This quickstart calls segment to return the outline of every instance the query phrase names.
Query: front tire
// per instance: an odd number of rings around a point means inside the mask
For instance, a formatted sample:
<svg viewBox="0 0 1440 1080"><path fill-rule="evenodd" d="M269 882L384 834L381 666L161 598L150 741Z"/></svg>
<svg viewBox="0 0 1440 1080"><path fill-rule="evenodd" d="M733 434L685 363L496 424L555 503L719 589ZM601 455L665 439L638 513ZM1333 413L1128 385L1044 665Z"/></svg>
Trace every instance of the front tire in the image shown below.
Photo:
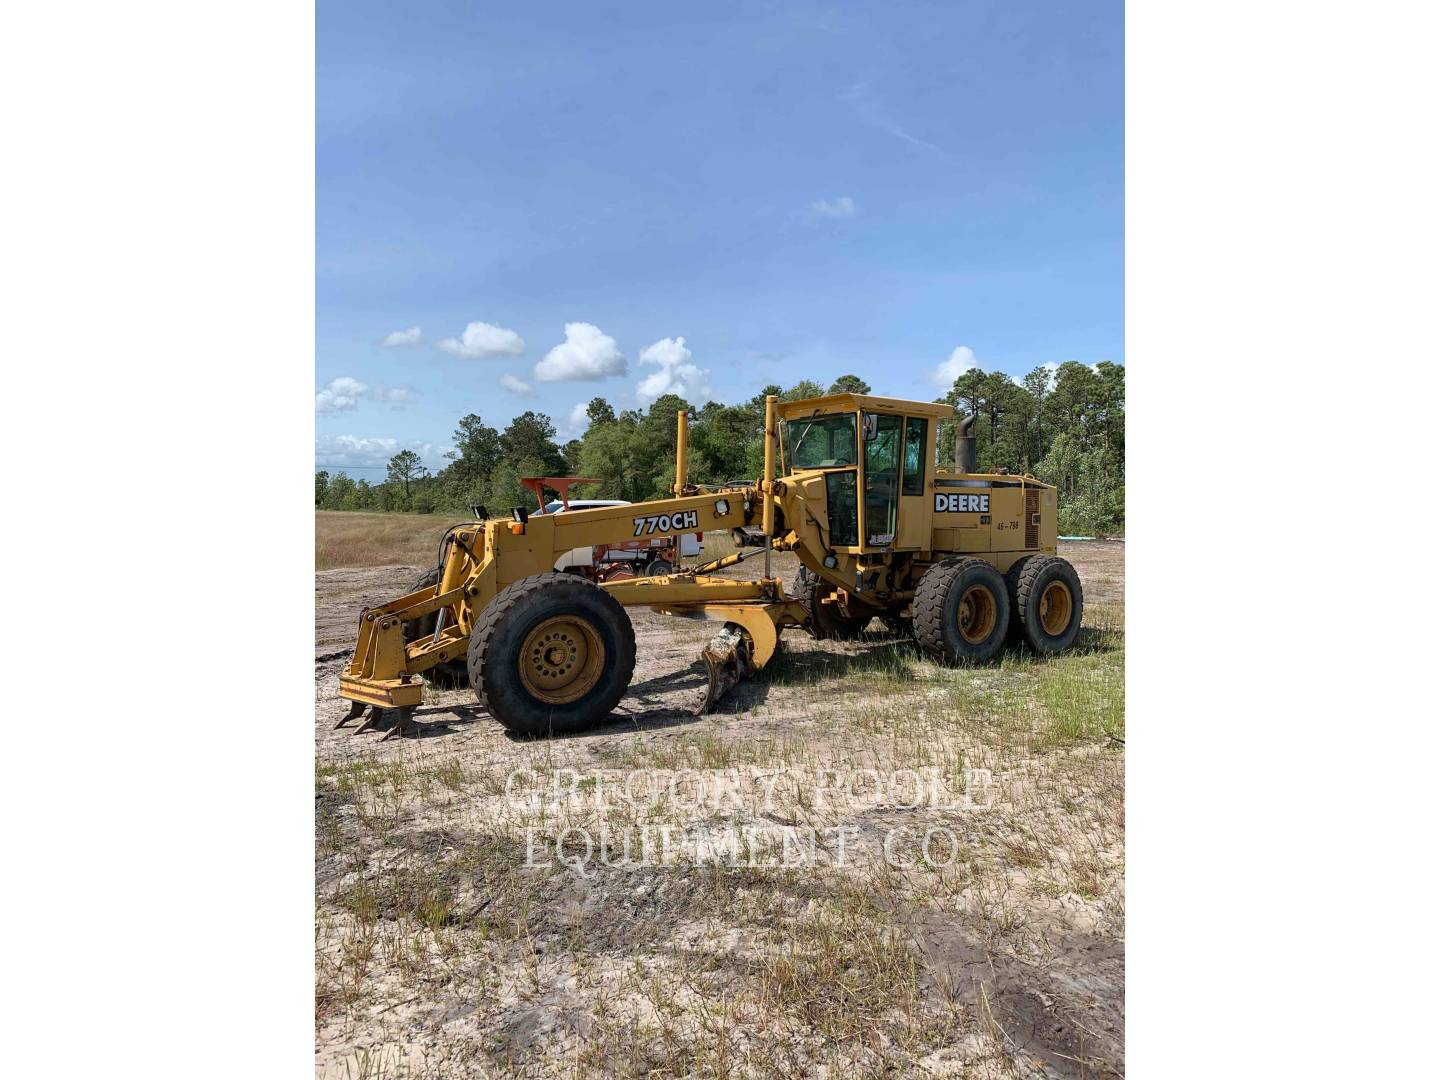
<svg viewBox="0 0 1440 1080"><path fill-rule="evenodd" d="M551 572L525 578L506 587L486 606L472 630L468 655L469 676L480 705L513 733L529 738L580 732L605 720L625 693L634 671L635 653L634 629L623 607L605 589L574 575Z"/></svg>
<svg viewBox="0 0 1440 1080"><path fill-rule="evenodd" d="M1016 610L1013 617L1022 624L1024 637L1038 654L1049 656L1070 647L1078 636L1083 616L1083 590L1077 573L1068 561L1057 556L1027 558L1016 582Z"/></svg>
<svg viewBox="0 0 1440 1080"><path fill-rule="evenodd" d="M958 555L931 566L920 579L913 605L915 638L922 649L935 660L954 665L972 665L987 662L1004 646L1010 618L1010 607L1004 579L994 567L979 558Z"/></svg>

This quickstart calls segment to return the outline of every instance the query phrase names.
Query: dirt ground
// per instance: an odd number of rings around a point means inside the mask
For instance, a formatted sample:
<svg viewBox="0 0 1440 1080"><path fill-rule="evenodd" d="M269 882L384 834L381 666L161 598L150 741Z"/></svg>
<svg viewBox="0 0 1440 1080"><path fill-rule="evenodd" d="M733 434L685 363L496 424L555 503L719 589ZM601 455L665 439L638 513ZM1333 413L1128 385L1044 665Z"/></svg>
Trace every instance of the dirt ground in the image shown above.
<svg viewBox="0 0 1440 1080"><path fill-rule="evenodd" d="M690 714L705 679L698 654L716 626L631 610L638 645L634 681L610 723L581 737L519 742L477 708L472 692L427 689L416 736L379 743L379 734L332 730L347 706L335 695L361 609L406 591L422 568L387 565L316 573L317 1076L679 1075L1105 1076L1123 1074L1123 681L1124 543L1061 543L1085 585L1086 623L1074 653L1043 662L1016 648L984 669L941 669L876 623L859 642L823 642L787 630L777 659L704 718ZM700 839L672 859L605 858L588 847L597 835L648 836L665 827ZM746 855L716 855L740 828ZM795 838L803 850L798 864L777 851ZM779 555L776 571L789 578L795 559Z"/></svg>

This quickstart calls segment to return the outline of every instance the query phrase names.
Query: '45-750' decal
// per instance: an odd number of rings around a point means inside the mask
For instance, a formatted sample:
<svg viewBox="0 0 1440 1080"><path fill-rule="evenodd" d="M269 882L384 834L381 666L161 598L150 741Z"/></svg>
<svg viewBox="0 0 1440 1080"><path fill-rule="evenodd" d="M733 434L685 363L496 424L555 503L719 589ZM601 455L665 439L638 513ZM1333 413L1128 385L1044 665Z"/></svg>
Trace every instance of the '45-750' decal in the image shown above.
<svg viewBox="0 0 1440 1080"><path fill-rule="evenodd" d="M674 513L634 518L635 536L680 530L698 529L698 512L693 510Z"/></svg>

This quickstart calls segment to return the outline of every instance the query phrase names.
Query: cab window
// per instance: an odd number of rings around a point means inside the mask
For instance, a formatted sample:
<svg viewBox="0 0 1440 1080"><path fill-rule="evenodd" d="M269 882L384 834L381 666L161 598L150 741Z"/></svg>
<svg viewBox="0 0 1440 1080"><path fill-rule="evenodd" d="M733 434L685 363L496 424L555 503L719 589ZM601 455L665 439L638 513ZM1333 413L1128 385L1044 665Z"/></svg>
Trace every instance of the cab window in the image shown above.
<svg viewBox="0 0 1440 1080"><path fill-rule="evenodd" d="M856 462L856 417L854 413L804 418L787 421L784 426L784 446L787 469L793 470L846 466L854 466Z"/></svg>
<svg viewBox="0 0 1440 1080"><path fill-rule="evenodd" d="M902 493L907 496L924 494L924 479L923 456L927 432L927 420L921 418L907 417L905 423Z"/></svg>
<svg viewBox="0 0 1440 1080"><path fill-rule="evenodd" d="M828 512L829 543L836 547L858 545L858 517L856 479L855 470L827 472L825 478Z"/></svg>

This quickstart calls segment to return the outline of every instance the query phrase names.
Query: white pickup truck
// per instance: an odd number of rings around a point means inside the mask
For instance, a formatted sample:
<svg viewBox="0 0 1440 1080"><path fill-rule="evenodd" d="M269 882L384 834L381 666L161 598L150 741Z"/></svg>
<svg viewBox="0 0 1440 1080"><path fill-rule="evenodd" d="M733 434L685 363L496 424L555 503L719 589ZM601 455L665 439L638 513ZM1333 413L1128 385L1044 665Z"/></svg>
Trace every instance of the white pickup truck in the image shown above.
<svg viewBox="0 0 1440 1080"><path fill-rule="evenodd" d="M566 551L555 563L555 570L582 573L590 577L612 577L618 574L647 576L669 573L677 558L700 556L704 550L703 533L686 533L679 537L678 551L671 538L663 537L650 540L640 540L594 548L580 547ZM571 499L567 508L572 511L631 504L624 500ZM544 505L545 514L565 512L566 508L562 500L552 500Z"/></svg>

